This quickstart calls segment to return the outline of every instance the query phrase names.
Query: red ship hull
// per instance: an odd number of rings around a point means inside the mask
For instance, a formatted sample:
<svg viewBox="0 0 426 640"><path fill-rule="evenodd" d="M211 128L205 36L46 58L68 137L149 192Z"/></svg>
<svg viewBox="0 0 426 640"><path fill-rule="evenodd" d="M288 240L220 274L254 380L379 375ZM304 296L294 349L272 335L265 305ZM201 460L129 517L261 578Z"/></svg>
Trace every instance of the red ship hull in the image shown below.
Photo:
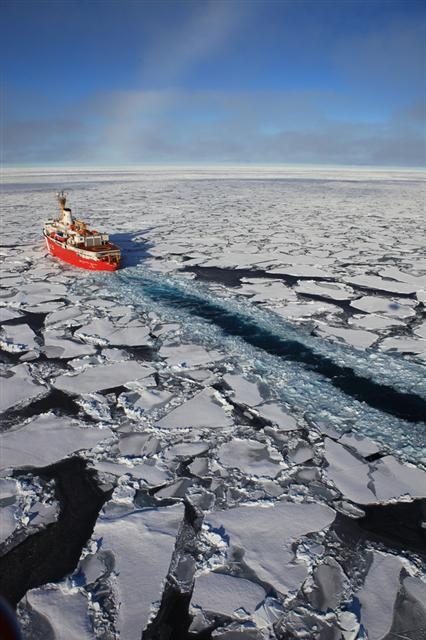
<svg viewBox="0 0 426 640"><path fill-rule="evenodd" d="M80 255L75 251L59 244L49 237L45 236L47 247L50 254L68 263L78 267L91 270L108 271L114 271L118 269L120 265L115 262L109 262L105 259L98 260L91 258L87 258Z"/></svg>

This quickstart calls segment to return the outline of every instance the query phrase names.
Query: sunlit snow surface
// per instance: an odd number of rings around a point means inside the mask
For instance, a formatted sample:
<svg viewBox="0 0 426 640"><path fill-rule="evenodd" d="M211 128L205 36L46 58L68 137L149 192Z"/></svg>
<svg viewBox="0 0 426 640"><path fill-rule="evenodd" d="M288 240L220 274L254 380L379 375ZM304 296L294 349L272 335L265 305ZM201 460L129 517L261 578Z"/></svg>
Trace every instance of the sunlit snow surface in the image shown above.
<svg viewBox="0 0 426 640"><path fill-rule="evenodd" d="M83 458L108 498L72 572L57 583L45 578L22 598L18 610L25 637L69 638L72 629L79 637L99 639L166 638L171 626L176 637L281 639L286 638L357 639L426 638L423 526L421 500L425 498L426 335L423 314L426 295L422 172L315 169L154 169L117 171L47 170L9 170L5 172L0 317L2 441L1 452L1 554L5 560L35 533L61 522L61 490L36 470L74 455ZM111 275L78 270L47 256L41 238L42 220L55 214L55 192L66 188L74 214L109 234L123 248L123 269ZM21 561L23 574L30 573L32 558Z"/></svg>

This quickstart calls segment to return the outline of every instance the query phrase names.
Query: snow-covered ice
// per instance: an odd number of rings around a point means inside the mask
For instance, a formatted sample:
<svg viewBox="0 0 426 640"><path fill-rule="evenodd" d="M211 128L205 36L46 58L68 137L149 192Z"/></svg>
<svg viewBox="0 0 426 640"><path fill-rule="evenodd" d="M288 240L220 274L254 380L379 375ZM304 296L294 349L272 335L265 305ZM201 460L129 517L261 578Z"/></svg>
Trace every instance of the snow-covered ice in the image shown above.
<svg viewBox="0 0 426 640"><path fill-rule="evenodd" d="M43 584L28 591L17 608L25 636L100 640L152 638L149 623L184 640L203 634L220 640L281 640L286 635L307 640L387 640L394 636L418 640L412 628L426 628L421 500L425 499L425 341L426 263L422 241L424 197L423 172L286 168L149 168L128 170L5 169L2 280L0 299L0 408L4 418L0 435L0 571L20 542L63 526L62 484L43 480L30 469L83 458L87 476L107 500L76 553L74 569L60 579L49 580L49 557ZM111 238L123 248L123 268L113 274L86 272L47 256L33 211L55 213L54 192L65 188L74 211L84 210L91 225L104 229L106 210ZM32 571L32 554L14 564L17 582ZM84 524L84 516L75 512L75 523ZM12 224L18 210L21 226Z"/></svg>
<svg viewBox="0 0 426 640"><path fill-rule="evenodd" d="M112 432L107 428L90 427L68 418L62 417L50 413L41 415L11 429L2 435L2 445L1 468L11 468L25 466L47 466L79 450L90 449L102 441L111 437Z"/></svg>
<svg viewBox="0 0 426 640"><path fill-rule="evenodd" d="M258 581L270 585L280 593L296 592L308 574L308 567L305 561L299 561L294 557L293 544L305 534L315 531L320 531L330 525L335 517L335 512L327 506L316 504L298 504L282 502L266 506L244 506L207 515L205 522L208 530L220 534L226 545L226 556L230 555L233 549L240 549L243 554L243 560L254 573Z"/></svg>
<svg viewBox="0 0 426 640"><path fill-rule="evenodd" d="M57 377L53 383L55 387L64 391L74 394L89 393L121 386L136 380L140 380L149 376L155 370L150 366L141 364L137 362L129 361L131 362L121 362L114 364L108 364L92 366L78 373L72 375L68 374L64 374Z"/></svg>

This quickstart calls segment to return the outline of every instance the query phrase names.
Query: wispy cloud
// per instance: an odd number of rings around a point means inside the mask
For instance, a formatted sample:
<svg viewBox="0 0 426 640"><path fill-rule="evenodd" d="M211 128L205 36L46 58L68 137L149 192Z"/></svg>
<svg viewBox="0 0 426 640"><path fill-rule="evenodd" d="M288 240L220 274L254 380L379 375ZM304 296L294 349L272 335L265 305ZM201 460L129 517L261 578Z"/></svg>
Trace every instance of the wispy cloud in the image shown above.
<svg viewBox="0 0 426 640"><path fill-rule="evenodd" d="M421 166L426 164L426 153L422 122L423 108L418 102L398 110L381 122L360 122L355 119L340 120L333 117L333 109L340 100L344 106L345 99L331 92L250 92L174 91L172 101L168 90L100 94L72 108L66 117L9 123L6 141L8 162L50 162L67 163L90 162L100 164L229 162L238 163L316 163ZM117 119L121 122L123 110L127 115L127 124L117 128Z"/></svg>

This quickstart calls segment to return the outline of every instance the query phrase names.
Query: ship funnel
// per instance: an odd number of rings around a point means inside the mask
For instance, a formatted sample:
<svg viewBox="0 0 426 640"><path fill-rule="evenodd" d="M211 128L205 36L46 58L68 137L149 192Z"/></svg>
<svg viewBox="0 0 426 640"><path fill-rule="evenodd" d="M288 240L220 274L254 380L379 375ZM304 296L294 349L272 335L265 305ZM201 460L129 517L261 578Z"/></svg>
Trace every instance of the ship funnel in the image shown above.
<svg viewBox="0 0 426 640"><path fill-rule="evenodd" d="M65 207L66 201L66 193L63 191L62 191L57 194L57 198L59 203L60 208L62 211Z"/></svg>

